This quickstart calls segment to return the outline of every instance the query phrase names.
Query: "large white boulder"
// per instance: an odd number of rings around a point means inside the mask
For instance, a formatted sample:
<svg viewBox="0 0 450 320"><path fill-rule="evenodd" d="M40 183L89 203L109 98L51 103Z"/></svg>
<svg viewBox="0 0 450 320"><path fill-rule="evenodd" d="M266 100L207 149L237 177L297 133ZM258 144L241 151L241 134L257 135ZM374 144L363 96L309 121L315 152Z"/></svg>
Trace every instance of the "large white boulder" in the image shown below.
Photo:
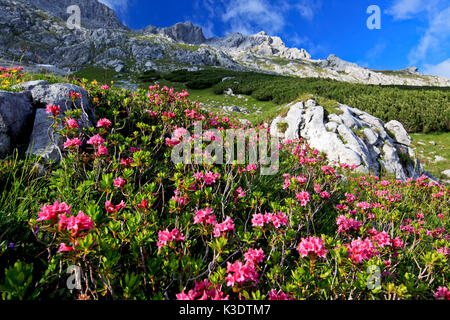
<svg viewBox="0 0 450 320"><path fill-rule="evenodd" d="M395 135L395 138L398 143L403 144L410 147L412 139L399 121L393 120L386 123L385 128L391 132Z"/></svg>
<svg viewBox="0 0 450 320"><path fill-rule="evenodd" d="M380 175L381 171L388 172L395 175L399 179L405 180L410 177L416 178L425 173L413 150L409 146L412 140L398 121L392 121L385 125L383 121L361 110L344 105L339 105L337 113L327 114L322 106L318 106L315 100L310 99L305 103L299 102L290 106L290 110L285 117L278 116L271 124L271 134L285 140L299 138L305 139L310 146L326 154L330 162L345 163L351 165L356 165L359 172ZM285 123L285 129L282 133L279 129L281 123ZM396 136L392 138L387 132L391 132Z"/></svg>

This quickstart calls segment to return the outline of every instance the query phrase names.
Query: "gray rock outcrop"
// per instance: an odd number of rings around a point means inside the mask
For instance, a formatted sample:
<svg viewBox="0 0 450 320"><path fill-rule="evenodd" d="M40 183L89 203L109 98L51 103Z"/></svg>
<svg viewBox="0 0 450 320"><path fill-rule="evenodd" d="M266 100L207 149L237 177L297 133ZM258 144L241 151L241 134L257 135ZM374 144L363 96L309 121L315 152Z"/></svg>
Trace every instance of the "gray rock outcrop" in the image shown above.
<svg viewBox="0 0 450 320"><path fill-rule="evenodd" d="M3 124L2 127L7 128L6 132L9 137L11 145L20 145L27 142L27 140L24 136L24 132L28 131L33 121L33 104L30 92L25 92L21 93L0 91L0 113ZM7 149L6 147L1 149Z"/></svg>
<svg viewBox="0 0 450 320"><path fill-rule="evenodd" d="M23 0L40 9L49 13L55 17L66 21L70 15L67 11L67 7L74 5L79 6L81 15L81 25L86 28L90 28L94 29L99 28L128 29L121 22L114 11L102 3L96 0Z"/></svg>
<svg viewBox="0 0 450 320"><path fill-rule="evenodd" d="M81 109L81 117L78 121L79 125L86 128L93 125L95 114L94 110L89 104L87 93L84 89L76 85L64 83L60 84L50 84L45 81L32 81L19 84L18 87L24 91L20 92L14 92L0 91L0 156L4 157L8 154L15 148L26 147L27 153L33 154L41 157L45 159L60 160L60 151L63 142L57 134L54 134L50 128L53 122L47 113L45 109L47 105L56 105L60 107L60 113L58 117L63 120L68 110ZM73 102L69 95L70 91L81 95Z"/></svg>
<svg viewBox="0 0 450 320"><path fill-rule="evenodd" d="M411 146L411 138L406 131L401 123L395 120L393 120L386 123L385 128L394 135L397 142L403 144L407 146Z"/></svg>
<svg viewBox="0 0 450 320"><path fill-rule="evenodd" d="M194 25L189 21L184 23L178 23L171 27L163 28L158 28L153 26L149 26L141 30L142 33L153 34L159 34L164 35L174 40L174 41L191 44L200 44L205 43L206 39L203 34L202 28Z"/></svg>
<svg viewBox="0 0 450 320"><path fill-rule="evenodd" d="M325 60L313 60L306 50L298 48L288 48L281 38L268 35L264 32L251 35L234 33L222 38L205 39L202 29L189 22L176 24L167 28L148 27L140 30L130 30L122 24L113 10L96 0L0 0L0 56L7 61L20 61L31 70L42 69L64 75L91 66L99 67L120 73L138 73L151 69L165 72L182 69L191 69L211 66L234 70L266 72L301 77L320 77L355 83L426 86L450 86L450 79L439 77L421 75L414 69L385 72L364 68L331 55ZM66 8L71 5L78 5L81 10L81 28L73 30L68 28L66 22L69 15Z"/></svg>
<svg viewBox="0 0 450 320"><path fill-rule="evenodd" d="M380 175L383 171L395 175L397 179L405 180L410 177L418 179L424 172L419 160L415 156L414 150L410 147L411 139L402 125L398 122L390 122L389 125L365 112L342 104L331 113L311 99L306 102L300 102L290 105L289 111L285 117L280 116L273 120L271 127L271 134L280 138L287 140L302 138L306 140L311 147L327 154L329 161L333 163L344 163L357 166L357 171L362 173ZM396 137L391 138L387 130L394 132ZM284 132L279 131L282 125L286 126Z"/></svg>

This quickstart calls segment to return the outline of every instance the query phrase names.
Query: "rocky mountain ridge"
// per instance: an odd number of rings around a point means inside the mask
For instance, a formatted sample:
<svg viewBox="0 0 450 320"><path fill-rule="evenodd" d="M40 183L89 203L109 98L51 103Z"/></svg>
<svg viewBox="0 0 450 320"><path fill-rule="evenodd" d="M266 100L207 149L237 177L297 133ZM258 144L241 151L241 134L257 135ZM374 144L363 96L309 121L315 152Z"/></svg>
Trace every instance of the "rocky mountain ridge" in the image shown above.
<svg viewBox="0 0 450 320"><path fill-rule="evenodd" d="M122 23L115 12L107 6L102 3L95 0L24 0L36 8L42 10L51 14L51 15L64 21L68 19L70 15L67 11L67 7L75 5L79 6L81 14L81 23L83 27L92 29L99 28L108 28L128 30Z"/></svg>
<svg viewBox="0 0 450 320"><path fill-rule="evenodd" d="M439 77L421 75L413 68L401 71L379 71L367 69L340 59L334 55L330 55L326 60L313 60L307 50L287 47L281 38L270 36L263 32L250 36L234 33L222 38L206 39L200 27L196 27L191 22L179 23L169 28L160 28L149 26L140 30L130 30L121 23L114 11L95 0L62 0L57 2L46 0L0 0L0 56L7 60L52 65L70 72L89 66L98 66L111 68L118 72L134 72L138 73L151 69L166 71L189 68L218 67L235 70L246 70L304 77L316 77L368 84L430 86L450 86L450 79ZM65 19L69 16L64 9L73 4L80 5L82 17L82 28L74 30L67 29Z"/></svg>

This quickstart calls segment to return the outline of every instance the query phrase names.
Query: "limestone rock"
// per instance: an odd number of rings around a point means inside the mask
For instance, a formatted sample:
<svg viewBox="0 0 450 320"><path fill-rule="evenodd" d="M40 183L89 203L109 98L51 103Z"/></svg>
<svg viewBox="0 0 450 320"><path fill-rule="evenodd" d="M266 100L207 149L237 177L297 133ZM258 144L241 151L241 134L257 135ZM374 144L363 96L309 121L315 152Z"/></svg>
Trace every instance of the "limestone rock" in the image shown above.
<svg viewBox="0 0 450 320"><path fill-rule="evenodd" d="M329 114L326 118L324 108L316 104L314 100L309 100L304 109L302 102L290 105L290 109L286 117L278 117L271 123L271 134L285 140L299 138L303 138L312 147L322 152L326 153L330 162L344 163L357 166L357 170L362 173L380 175L382 170L393 174L399 179L405 180L410 177L417 178L423 174L424 170L416 156L413 149L400 142L405 140L400 136L393 140L386 132L387 128L381 120L361 110L344 105L340 105L340 114ZM280 132L279 127L281 123L286 123L287 127L285 132ZM403 128L396 124L395 128Z"/></svg>
<svg viewBox="0 0 450 320"><path fill-rule="evenodd" d="M82 127L89 127L93 125L94 116L94 109L89 105L86 91L82 88L78 86L64 83L65 84L57 84L35 87L30 91L34 101L34 103L42 107L48 105L59 105L61 109L60 118L63 119L66 111L78 109L82 109L82 114L78 124ZM60 160L60 155L58 150L62 143L58 135L52 136L48 129L52 122L48 117L44 109L40 108L36 112L33 128L30 139L30 144L27 152L33 154L41 156L46 159ZM75 105L68 95L72 91L80 94L80 98L75 101Z"/></svg>
<svg viewBox="0 0 450 320"><path fill-rule="evenodd" d="M299 130L298 125L302 118L302 115L304 111L303 106L303 102L299 102L292 105L288 113L285 118L278 117L272 122L271 129L271 135L282 137L286 139L290 139L290 140L299 138ZM281 124L287 124L287 129L284 133L280 133L279 126Z"/></svg>
<svg viewBox="0 0 450 320"><path fill-rule="evenodd" d="M53 135L49 128L52 123L44 109L37 109L35 119L33 126L33 130L31 135L29 149L28 147L27 153L33 154L42 157L43 159L50 160L60 161L60 150L62 150L62 141L58 135Z"/></svg>
<svg viewBox="0 0 450 320"><path fill-rule="evenodd" d="M94 115L94 109L89 105L87 93L84 89L78 86L66 83L58 84L50 84L46 82L41 82L33 81L20 84L20 87L27 90L20 92L12 92L0 91L0 156L4 156L10 153L12 149L18 146L28 146L27 153L41 156L46 159L60 160L60 150L62 142L58 134L49 129L53 121L46 112L45 107L48 105L59 105L61 109L59 116L61 120L65 117L66 112L70 110L82 109L81 118L77 121L81 127L89 127L93 125ZM75 104L69 96L70 92L80 93L80 98L75 99Z"/></svg>
<svg viewBox="0 0 450 320"><path fill-rule="evenodd" d="M406 131L401 123L395 120L393 120L386 123L385 128L387 129L394 134L397 141L398 142L407 146L410 146L411 144L412 139L411 138Z"/></svg>
<svg viewBox="0 0 450 320"><path fill-rule="evenodd" d="M143 33L156 34L161 34L165 35L174 40L178 42L182 42L190 44L200 44L205 42L206 40L203 34L202 28L194 25L189 21L184 23L178 23L171 27L165 28L158 28L151 26L149 26L140 31Z"/></svg>
<svg viewBox="0 0 450 320"><path fill-rule="evenodd" d="M34 81L30 81L18 84L12 87L15 88L16 90L16 88L24 90L31 90L36 87L39 86L49 85L48 81L42 80L36 80Z"/></svg>
<svg viewBox="0 0 450 320"><path fill-rule="evenodd" d="M10 152L11 148L11 141L10 137L8 133L8 128L1 115L0 113L0 157L5 157Z"/></svg>
<svg viewBox="0 0 450 320"><path fill-rule="evenodd" d="M450 178L450 169L448 169L446 170L441 172L442 174L448 178Z"/></svg>
<svg viewBox="0 0 450 320"><path fill-rule="evenodd" d="M55 105L60 106L62 115L68 110L81 109L82 111L82 117L80 123L83 126L88 126L92 125L91 119L94 119L94 109L89 106L87 92L82 88L73 84L63 83L58 84L36 86L30 90L34 103L39 107L44 108L48 105ZM69 96L70 91L80 94L81 97L75 101L75 106Z"/></svg>
<svg viewBox="0 0 450 320"><path fill-rule="evenodd" d="M31 96L29 92L20 93L0 91L0 114L2 117L2 121L10 138L10 141L13 146L27 142L27 133L32 122L33 118L33 108Z"/></svg>
<svg viewBox="0 0 450 320"><path fill-rule="evenodd" d="M66 21L70 15L67 11L67 8L72 5L77 5L80 7L81 19L81 23L83 27L92 28L108 28L127 29L121 22L114 11L99 1L93 0L60 0L56 1L52 0L25 0L36 7L49 13L56 17Z"/></svg>

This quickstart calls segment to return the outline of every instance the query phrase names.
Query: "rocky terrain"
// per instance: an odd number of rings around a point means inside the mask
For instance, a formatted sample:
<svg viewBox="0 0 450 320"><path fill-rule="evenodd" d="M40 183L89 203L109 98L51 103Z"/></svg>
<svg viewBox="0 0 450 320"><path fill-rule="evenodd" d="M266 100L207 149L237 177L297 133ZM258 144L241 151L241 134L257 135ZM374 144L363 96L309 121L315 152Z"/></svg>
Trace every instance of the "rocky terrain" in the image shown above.
<svg viewBox="0 0 450 320"><path fill-rule="evenodd" d="M14 92L0 91L0 156L3 157L9 154L16 148L23 148L28 153L40 156L45 159L60 160L60 150L63 142L57 135L53 135L51 128L53 122L48 116L45 106L52 105L60 106L61 110L59 117L63 120L67 111L81 108L82 111L81 120L78 124L82 127L89 127L93 125L94 117L94 109L89 105L86 91L80 87L69 83L51 84L45 81L30 81L18 85L17 88L21 92ZM80 101L75 105L69 97L69 92L74 92L80 94Z"/></svg>
<svg viewBox="0 0 450 320"><path fill-rule="evenodd" d="M411 138L398 120L385 123L365 112L341 104L335 113L331 113L311 99L306 102L293 103L285 117L278 116L271 124L271 134L287 140L303 138L314 148L327 154L330 161L352 165L356 165L359 172L380 175L383 171L395 175L397 179L418 178L425 172L411 147ZM53 121L49 118L45 108L48 105L57 105L61 107L60 119L64 118L67 111L82 108L81 127L89 127L93 125L94 117L94 110L89 104L86 91L81 87L68 83L50 84L45 81L32 81L19 84L17 88L20 92L0 91L0 155L4 156L11 153L14 148L26 148L27 153L38 155L46 159L59 160L62 141L57 135L53 135L51 128ZM81 98L75 106L69 97L70 92L79 93ZM282 129L282 124L286 124L285 130Z"/></svg>
<svg viewBox="0 0 450 320"><path fill-rule="evenodd" d="M271 124L271 134L285 140L304 138L314 148L327 154L329 160L338 163L344 163L357 166L357 170L361 173L379 175L383 172L395 175L397 179L405 180L410 177L416 179L423 174L424 170L414 151L411 147L411 138L403 127L401 123L395 120L385 123L379 119L361 110L344 105L340 105L332 114L323 107L318 105L315 100L311 99L306 102L293 103L285 117L278 116Z"/></svg>
<svg viewBox="0 0 450 320"><path fill-rule="evenodd" d="M117 72L141 72L151 69L166 71L170 70L210 66L238 70L251 70L304 77L317 77L371 84L389 84L426 86L450 86L450 79L420 75L415 68L396 71L378 71L370 70L342 60L334 55L330 55L326 60L314 60L305 49L287 48L281 38L269 36L264 31L254 35L231 34L223 38L205 39L202 29L189 22L177 24L167 28L160 28L149 26L141 30L131 30L123 25L112 10L95 0L67 0L55 2L48 0L0 0L0 56L10 61L22 60L27 63L51 65L69 72L89 66L99 66L113 69ZM71 31L66 25L66 20L69 16L65 9L72 4L80 5L82 27Z"/></svg>

